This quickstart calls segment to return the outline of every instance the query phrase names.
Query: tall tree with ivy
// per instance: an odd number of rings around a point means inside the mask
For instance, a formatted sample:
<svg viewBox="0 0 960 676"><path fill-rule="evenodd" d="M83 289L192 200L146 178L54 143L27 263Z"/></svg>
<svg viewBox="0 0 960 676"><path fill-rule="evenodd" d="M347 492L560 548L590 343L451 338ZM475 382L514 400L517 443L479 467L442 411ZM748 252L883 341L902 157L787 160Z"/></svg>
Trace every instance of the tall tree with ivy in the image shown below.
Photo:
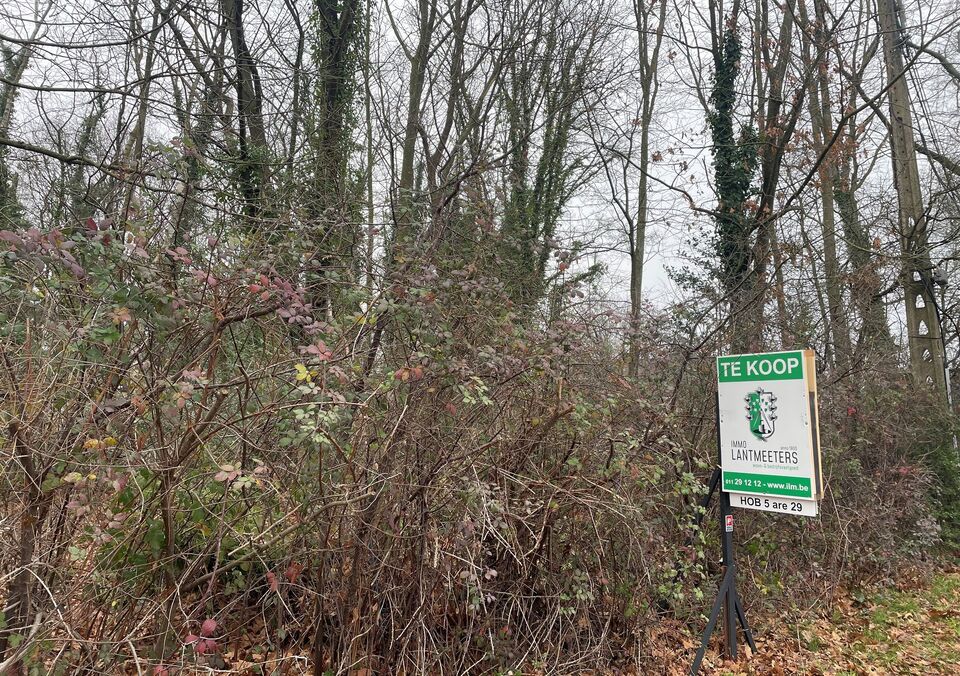
<svg viewBox="0 0 960 676"><path fill-rule="evenodd" d="M713 163L718 201L714 216L717 231L716 246L719 263L719 275L723 290L728 298L736 327L738 314L742 312L750 273L752 220L746 214L746 205L758 161L756 129L747 125L735 133L735 116L737 105L736 81L740 72L741 42L736 25L739 8L736 4L725 31L715 20L713 40L714 80L710 98L711 107L708 117L712 138ZM735 331L736 335L742 335L742 331Z"/></svg>
<svg viewBox="0 0 960 676"><path fill-rule="evenodd" d="M357 122L353 107L361 71L361 31L364 8L361 0L314 0L312 59L316 75L313 84L311 113L306 121L310 158L307 212L311 220L309 258L315 271L313 300L331 312L337 302L335 290L338 280L355 281L358 262L355 249L360 242L358 223L363 205L361 181L350 171L350 159L354 149L353 132Z"/></svg>
<svg viewBox="0 0 960 676"><path fill-rule="evenodd" d="M27 52L23 49L15 51L5 47L1 51L3 83L0 87L0 139L8 136L14 109L15 99L18 91L16 86L22 76L27 63ZM10 166L7 146L0 146L0 227L14 229L22 222L22 208L16 196L17 176Z"/></svg>

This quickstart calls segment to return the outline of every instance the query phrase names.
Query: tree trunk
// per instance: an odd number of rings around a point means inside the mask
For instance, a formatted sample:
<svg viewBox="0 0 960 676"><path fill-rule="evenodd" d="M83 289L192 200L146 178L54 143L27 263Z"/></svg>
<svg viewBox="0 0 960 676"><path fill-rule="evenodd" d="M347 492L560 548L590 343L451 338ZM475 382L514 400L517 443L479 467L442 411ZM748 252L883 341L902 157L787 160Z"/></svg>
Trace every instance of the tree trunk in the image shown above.
<svg viewBox="0 0 960 676"><path fill-rule="evenodd" d="M834 197L837 170L834 157L828 156L819 166L818 172L821 201L825 283L828 315L829 333L833 340L835 368L842 371L849 367L851 356L851 348L849 326L843 306L843 297L837 248ZM828 138L833 132L830 97L827 76L827 48L824 31L825 12L821 0L814 0L817 21L812 31L817 41L817 63L813 63L810 40L807 31L802 31L804 53L808 68L815 69L817 76L811 79L808 86L808 103L812 124L813 145L818 157L822 154ZM806 27L810 27L805 1L799 2L799 14Z"/></svg>
<svg viewBox="0 0 960 676"><path fill-rule="evenodd" d="M269 178L268 147L262 110L263 97L257 67L246 42L243 23L244 9L244 0L221 0L221 9L230 39L236 63L236 75L237 109L240 125L239 141L240 145L240 187L245 199L247 216L256 216L262 211L264 194Z"/></svg>
<svg viewBox="0 0 960 676"><path fill-rule="evenodd" d="M420 0L418 5L419 9L419 29L416 49L412 54L408 54L410 66L408 82L408 93L407 112L402 137L400 179L397 187L396 210L394 221L393 248L403 249L409 246L414 235L415 209L414 191L416 147L420 123L422 94L426 78L426 72L437 14L437 6L435 0Z"/></svg>
<svg viewBox="0 0 960 676"><path fill-rule="evenodd" d="M637 331L641 322L642 292L646 231L648 223L648 210L650 151L649 145L650 131L659 85L657 77L659 55L662 42L667 0L661 0L658 7L657 22L651 31L650 21L653 11L647 8L643 0L635 0L634 7L639 44L639 64L641 80L641 124L640 153L638 164L640 174L637 190L637 206L635 226L631 239L630 264L630 345L628 367L628 375L636 377L639 372L640 357ZM649 39L652 31L653 37L652 45Z"/></svg>

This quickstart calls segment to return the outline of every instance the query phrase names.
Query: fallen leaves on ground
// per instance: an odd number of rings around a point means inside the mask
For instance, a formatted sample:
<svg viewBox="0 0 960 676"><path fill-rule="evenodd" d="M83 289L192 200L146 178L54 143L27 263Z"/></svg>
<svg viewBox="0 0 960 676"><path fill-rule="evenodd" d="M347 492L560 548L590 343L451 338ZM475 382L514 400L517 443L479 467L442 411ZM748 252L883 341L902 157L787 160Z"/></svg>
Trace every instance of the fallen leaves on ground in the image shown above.
<svg viewBox="0 0 960 676"><path fill-rule="evenodd" d="M722 640L722 627L715 632L700 672L704 676L790 676L811 675L834 676L889 675L919 676L960 674L960 570L950 570L922 580L910 577L901 588L879 588L856 600L846 596L817 616L747 617L753 624L758 652L751 654L740 634L741 654L737 662L726 661L719 652ZM645 673L673 676L687 675L700 639L691 640L690 629L679 622L663 622L651 635L651 661L660 665L660 671L646 669Z"/></svg>

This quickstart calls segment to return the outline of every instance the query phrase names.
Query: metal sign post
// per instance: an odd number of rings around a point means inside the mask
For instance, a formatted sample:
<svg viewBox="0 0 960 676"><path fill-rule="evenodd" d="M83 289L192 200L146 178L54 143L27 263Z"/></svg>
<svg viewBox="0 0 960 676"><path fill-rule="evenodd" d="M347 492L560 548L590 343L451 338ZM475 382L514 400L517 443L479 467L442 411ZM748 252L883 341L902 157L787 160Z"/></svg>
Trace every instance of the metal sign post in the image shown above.
<svg viewBox="0 0 960 676"><path fill-rule="evenodd" d="M736 568L733 543L734 517L729 494L720 490L720 511L719 521L721 534L722 550L723 577L709 617L707 625L702 635L701 643L690 670L690 676L697 675L722 609L724 613L725 646L727 655L734 661L737 656L737 621L742 628L747 642L751 649L756 652L756 646L738 595L736 584ZM702 505L706 507L720 481L722 469L718 465L710 482L711 489ZM718 460L722 460L719 429L719 394L717 404L717 422Z"/></svg>

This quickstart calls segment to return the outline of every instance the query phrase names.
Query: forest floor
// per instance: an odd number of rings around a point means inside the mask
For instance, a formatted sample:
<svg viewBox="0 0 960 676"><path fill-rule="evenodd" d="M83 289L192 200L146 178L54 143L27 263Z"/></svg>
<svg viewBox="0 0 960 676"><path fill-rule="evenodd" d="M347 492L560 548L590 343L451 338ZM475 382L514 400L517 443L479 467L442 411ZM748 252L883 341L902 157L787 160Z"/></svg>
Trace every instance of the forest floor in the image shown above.
<svg viewBox="0 0 960 676"><path fill-rule="evenodd" d="M723 635L717 630L700 672L701 676L859 676L863 675L960 676L960 566L950 564L934 573L903 573L895 583L873 586L865 591L841 593L835 600L816 609L786 609L779 600L763 609L746 608L758 649L755 655L741 642L741 656L737 663L724 660L719 651ZM700 640L694 628L678 620L661 620L648 635L644 667L604 672L602 676L686 676ZM256 663L233 659L233 652L227 653L229 667L216 673L258 674L269 673ZM501 673L537 676L552 672L523 669ZM354 670L350 676L375 676L369 669ZM187 668L169 674L211 673ZM584 671L582 676L598 676L600 672ZM298 661L305 664L307 656L303 653ZM304 673L295 669L283 673Z"/></svg>
<svg viewBox="0 0 960 676"><path fill-rule="evenodd" d="M858 676L863 674L934 675L960 675L960 569L952 568L930 576L908 576L896 585L844 597L835 602L829 615L798 614L792 618L787 614L780 618L758 617L754 628L758 652L751 656L748 648L736 664L726 661L714 650L709 651L701 672L704 676L789 675ZM699 642L698 638L684 636L663 652L664 674L671 676L688 673L690 662ZM719 648L721 637L716 634L712 647Z"/></svg>

